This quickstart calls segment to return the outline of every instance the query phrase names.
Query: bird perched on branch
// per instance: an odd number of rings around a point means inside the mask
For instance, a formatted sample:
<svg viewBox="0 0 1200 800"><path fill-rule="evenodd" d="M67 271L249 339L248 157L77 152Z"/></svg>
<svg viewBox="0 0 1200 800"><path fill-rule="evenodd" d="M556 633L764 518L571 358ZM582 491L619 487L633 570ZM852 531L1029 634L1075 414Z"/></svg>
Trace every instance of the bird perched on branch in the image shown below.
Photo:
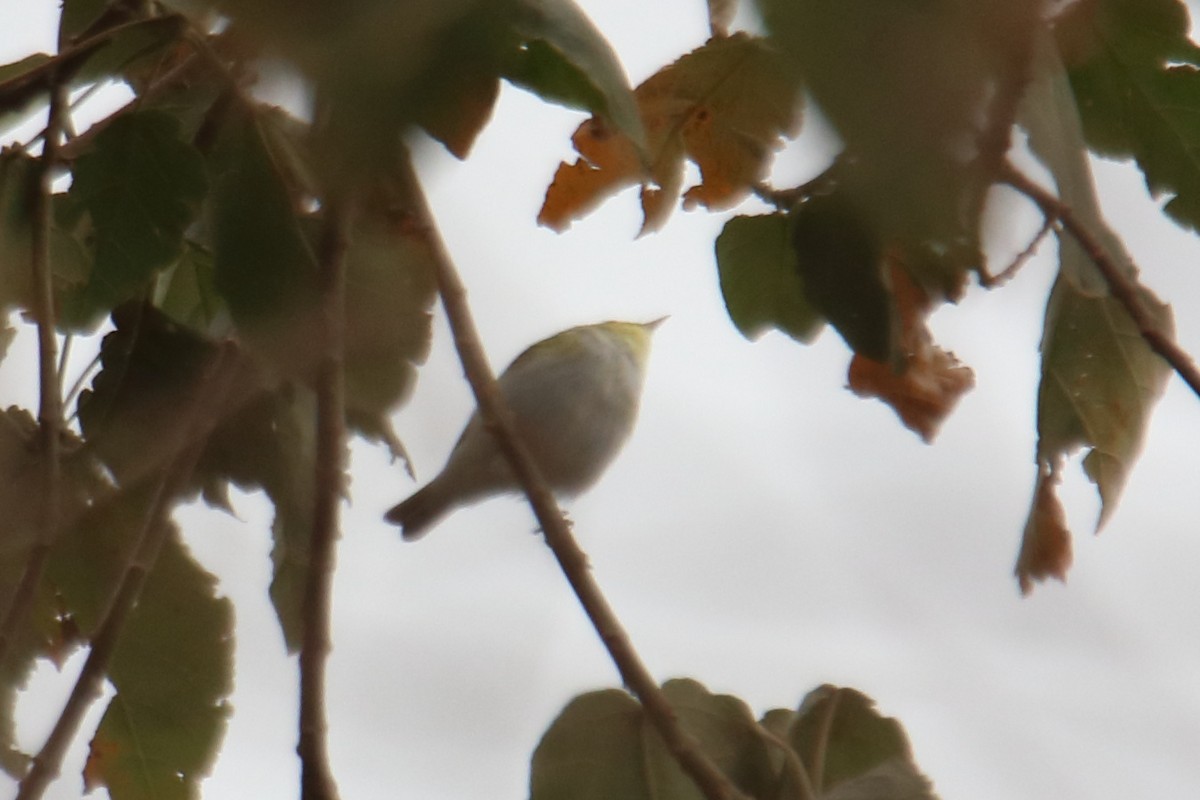
<svg viewBox="0 0 1200 800"><path fill-rule="evenodd" d="M516 429L554 493L571 497L592 486L617 454L634 427L644 380L651 335L663 319L647 323L613 321L570 328L529 347L498 377L498 385L515 418ZM491 496L520 490L504 455L476 410L469 420L442 471L425 486L387 512L385 520L401 526L405 540L418 539L451 510Z"/></svg>

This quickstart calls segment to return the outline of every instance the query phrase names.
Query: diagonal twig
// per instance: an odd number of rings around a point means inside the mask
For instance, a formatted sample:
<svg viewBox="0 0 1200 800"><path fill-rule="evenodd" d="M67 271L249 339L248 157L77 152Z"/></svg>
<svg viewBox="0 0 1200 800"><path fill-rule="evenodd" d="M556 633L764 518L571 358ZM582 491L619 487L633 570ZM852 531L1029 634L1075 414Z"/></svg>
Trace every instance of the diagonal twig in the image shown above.
<svg viewBox="0 0 1200 800"><path fill-rule="evenodd" d="M1071 208L1052 193L1037 184L1010 163L1005 165L1000 175L1002 181L1033 201L1048 219L1055 220L1075 239L1105 280L1112 295L1124 308L1151 349L1166 361L1196 394L1200 397L1200 372L1191 357L1156 320L1139 295L1139 286L1136 280L1127 275L1077 216Z"/></svg>
<svg viewBox="0 0 1200 800"><path fill-rule="evenodd" d="M339 534L339 507L343 495L346 446L344 384L345 268L352 210L347 198L334 189L325 200L325 213L318 253L322 311L321 359L317 371L317 439L315 459L315 501L306 580L302 606L302 642L299 656L300 688L299 742L297 751L301 761L301 800L336 800L338 793L328 757L325 699L326 666L331 649L330 616L336 542Z"/></svg>
<svg viewBox="0 0 1200 800"><path fill-rule="evenodd" d="M168 519L173 504L185 489L214 429L222 417L214 409L220 409L238 370L236 348L227 344L215 353L201 389L193 401L183 424L176 454L159 476L136 543L92 638L88 656L61 714L20 785L16 800L38 800L60 772L63 759L88 709L101 695L108 670L125 623L136 604L163 544L174 529Z"/></svg>
<svg viewBox="0 0 1200 800"><path fill-rule="evenodd" d="M402 182L409 201L413 233L424 245L435 266L437 285L464 371L476 399L484 423L497 442L528 499L549 546L629 690L636 696L669 751L708 800L739 800L745 797L703 752L697 740L680 726L677 714L633 646L630 639L590 571L588 558L576 541L545 480L515 428L512 413L504 401L488 362L466 301L466 292L438 231L409 158L400 167Z"/></svg>
<svg viewBox="0 0 1200 800"><path fill-rule="evenodd" d="M32 229L31 265L33 296L33 311L37 325L39 373L39 435L43 469L37 537L16 589L0 625L0 662L4 658L19 628L28 616L54 541L61 527L61 442L64 426L52 274L50 262L50 238L52 223L52 183L56 167L67 96L62 83L52 77L47 124L47 134L34 187Z"/></svg>

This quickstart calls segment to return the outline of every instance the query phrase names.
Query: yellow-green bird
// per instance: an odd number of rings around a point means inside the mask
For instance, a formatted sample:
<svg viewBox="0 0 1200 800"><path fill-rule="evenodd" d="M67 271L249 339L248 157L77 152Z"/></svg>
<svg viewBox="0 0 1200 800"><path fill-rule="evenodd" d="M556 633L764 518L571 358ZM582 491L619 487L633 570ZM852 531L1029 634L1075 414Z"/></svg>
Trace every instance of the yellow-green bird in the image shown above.
<svg viewBox="0 0 1200 800"><path fill-rule="evenodd" d="M560 496L574 496L593 485L621 448L635 426L652 334L663 319L647 323L613 321L571 328L528 347L498 377L499 387L514 415L518 431L551 488ZM471 417L441 472L422 488L386 513L387 521L401 526L404 539L417 540L451 510L490 496L520 490L506 460L476 411Z"/></svg>

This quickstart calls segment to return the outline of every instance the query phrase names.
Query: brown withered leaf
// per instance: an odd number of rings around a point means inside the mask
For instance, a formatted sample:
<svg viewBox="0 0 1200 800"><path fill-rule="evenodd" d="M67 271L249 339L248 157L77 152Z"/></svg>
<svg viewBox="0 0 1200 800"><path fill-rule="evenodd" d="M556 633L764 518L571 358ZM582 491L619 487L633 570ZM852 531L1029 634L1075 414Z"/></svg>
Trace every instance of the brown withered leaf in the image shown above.
<svg viewBox="0 0 1200 800"><path fill-rule="evenodd" d="M1032 590L1033 584L1052 577L1064 582L1073 559L1071 541L1063 507L1054 489L1059 480L1058 469L1052 466L1049 470L1041 469L1035 488L1034 501L1027 521L1015 570L1022 595L1028 595Z"/></svg>
<svg viewBox="0 0 1200 800"><path fill-rule="evenodd" d="M798 85L764 41L740 32L728 37L715 37L649 78L634 90L646 134L645 158L632 141L594 117L584 122L571 138L579 157L573 164L561 163L549 188L537 222L560 232L624 187L640 184L644 219L642 233L661 228L682 191L684 163L689 159L699 167L702 181L682 194L685 209L700 205L716 211L739 203L764 176L773 153L798 126L800 109Z"/></svg>
<svg viewBox="0 0 1200 800"><path fill-rule="evenodd" d="M964 393L974 387L974 372L954 356L934 343L924 320L932 307L925 292L913 283L903 268L899 267L894 256L889 256L891 287L901 326L899 364L885 363L856 354L850 364L848 380L850 390L862 397L876 397L892 407L906 426L917 433L927 442L932 441L942 423Z"/></svg>

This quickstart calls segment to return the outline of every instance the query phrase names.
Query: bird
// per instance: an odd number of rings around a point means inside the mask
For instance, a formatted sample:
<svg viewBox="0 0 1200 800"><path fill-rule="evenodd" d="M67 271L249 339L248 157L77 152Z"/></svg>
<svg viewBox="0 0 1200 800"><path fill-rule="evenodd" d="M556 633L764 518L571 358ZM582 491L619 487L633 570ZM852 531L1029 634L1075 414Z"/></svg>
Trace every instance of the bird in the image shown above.
<svg viewBox="0 0 1200 800"><path fill-rule="evenodd" d="M666 317L645 323L612 321L573 327L529 346L498 377L498 387L513 414L516 430L551 488L559 497L572 497L591 487L614 459L634 428L644 382L652 334ZM451 511L492 496L521 490L505 458L476 409L467 423L442 470L426 485L385 513L385 520L401 527L403 540L418 540Z"/></svg>

